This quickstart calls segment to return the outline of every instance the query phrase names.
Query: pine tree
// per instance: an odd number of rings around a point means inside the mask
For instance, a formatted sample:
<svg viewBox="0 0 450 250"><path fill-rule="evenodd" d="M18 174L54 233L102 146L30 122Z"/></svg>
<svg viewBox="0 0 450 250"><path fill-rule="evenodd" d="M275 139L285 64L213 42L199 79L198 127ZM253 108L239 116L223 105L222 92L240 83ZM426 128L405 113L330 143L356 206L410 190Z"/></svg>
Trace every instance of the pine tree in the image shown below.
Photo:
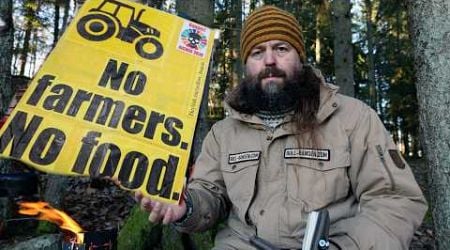
<svg viewBox="0 0 450 250"><path fill-rule="evenodd" d="M448 177L450 172L450 160L449 156L450 148L450 132L449 128L450 120L450 113L448 109L450 102L450 48L448 44L450 37L450 0L409 0L408 5L408 11L410 22L414 53L417 82L416 82L419 105L419 114L422 131L422 139L429 168L430 196L430 201L438 250L450 249L450 181Z"/></svg>
<svg viewBox="0 0 450 250"><path fill-rule="evenodd" d="M354 96L354 85L353 54L351 24L351 5L350 0L332 0L334 34L334 64L336 80L336 84L340 87L340 92L349 96Z"/></svg>

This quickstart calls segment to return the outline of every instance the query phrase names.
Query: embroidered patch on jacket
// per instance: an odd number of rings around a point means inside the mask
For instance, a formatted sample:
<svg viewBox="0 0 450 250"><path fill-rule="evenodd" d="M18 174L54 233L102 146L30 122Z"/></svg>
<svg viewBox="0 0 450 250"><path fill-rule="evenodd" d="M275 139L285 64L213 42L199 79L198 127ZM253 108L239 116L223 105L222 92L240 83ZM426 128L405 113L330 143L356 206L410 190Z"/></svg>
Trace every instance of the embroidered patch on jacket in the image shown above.
<svg viewBox="0 0 450 250"><path fill-rule="evenodd" d="M247 152L242 152L234 154L230 154L229 157L228 163L231 164L248 161L252 161L259 160L261 151L249 151Z"/></svg>
<svg viewBox="0 0 450 250"><path fill-rule="evenodd" d="M402 158L398 150L391 149L389 150L388 151L391 158L395 164L399 169L403 169L407 166L406 165L402 159Z"/></svg>
<svg viewBox="0 0 450 250"><path fill-rule="evenodd" d="M313 149L293 148L287 148L289 149L285 149L284 156L284 158L296 158L309 159L325 161L329 161L330 159L330 150L328 149Z"/></svg>

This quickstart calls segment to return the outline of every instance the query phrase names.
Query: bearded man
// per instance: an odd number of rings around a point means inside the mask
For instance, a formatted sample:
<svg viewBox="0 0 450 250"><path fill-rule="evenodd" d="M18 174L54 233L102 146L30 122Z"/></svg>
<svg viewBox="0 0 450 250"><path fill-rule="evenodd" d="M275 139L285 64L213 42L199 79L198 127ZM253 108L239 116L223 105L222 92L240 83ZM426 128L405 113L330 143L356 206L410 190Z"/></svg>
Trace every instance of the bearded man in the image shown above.
<svg viewBox="0 0 450 250"><path fill-rule="evenodd" d="M264 6L255 11L246 19L241 38L241 56L245 65L246 77L227 99L228 117L215 124L205 139L202 150L180 205L167 205L135 194L143 209L150 212L149 220L153 222L173 223L181 232L197 232L209 229L222 220L226 220L226 226L217 233L214 249L254 249L247 240L256 236L281 249L301 249L308 214L312 211L327 207L331 218L330 237L330 249L407 249L415 231L420 224L426 210L426 202L410 170L375 112L360 101L337 93L338 87L326 83L318 71L305 63L305 50L300 26L292 15L273 6Z"/></svg>

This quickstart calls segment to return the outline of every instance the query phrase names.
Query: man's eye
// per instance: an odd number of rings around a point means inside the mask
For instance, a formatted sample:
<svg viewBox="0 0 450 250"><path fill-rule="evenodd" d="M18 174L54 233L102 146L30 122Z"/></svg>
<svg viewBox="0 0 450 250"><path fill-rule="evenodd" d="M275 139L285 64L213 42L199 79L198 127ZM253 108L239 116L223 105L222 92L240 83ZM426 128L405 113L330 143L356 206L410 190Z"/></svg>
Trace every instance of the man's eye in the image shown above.
<svg viewBox="0 0 450 250"><path fill-rule="evenodd" d="M252 51L250 55L251 57L256 58L260 58L262 55L262 51L260 50L254 50L256 51Z"/></svg>
<svg viewBox="0 0 450 250"><path fill-rule="evenodd" d="M276 51L282 53L288 52L289 50L290 49L286 46L278 46L277 48L276 46Z"/></svg>

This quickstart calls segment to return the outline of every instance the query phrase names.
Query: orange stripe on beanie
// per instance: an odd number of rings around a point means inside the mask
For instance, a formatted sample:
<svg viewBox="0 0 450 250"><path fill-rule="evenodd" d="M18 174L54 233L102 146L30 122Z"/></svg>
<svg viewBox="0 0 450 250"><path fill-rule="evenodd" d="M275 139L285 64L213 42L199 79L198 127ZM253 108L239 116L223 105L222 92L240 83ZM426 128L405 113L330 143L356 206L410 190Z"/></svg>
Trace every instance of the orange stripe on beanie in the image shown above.
<svg viewBox="0 0 450 250"><path fill-rule="evenodd" d="M244 64L253 47L260 43L272 40L279 40L288 42L296 49L302 62L305 62L306 58L305 49L301 27L295 17L291 14L274 6L267 5L257 9L250 14L245 22L244 26L241 33L241 41L240 46L241 58Z"/></svg>

